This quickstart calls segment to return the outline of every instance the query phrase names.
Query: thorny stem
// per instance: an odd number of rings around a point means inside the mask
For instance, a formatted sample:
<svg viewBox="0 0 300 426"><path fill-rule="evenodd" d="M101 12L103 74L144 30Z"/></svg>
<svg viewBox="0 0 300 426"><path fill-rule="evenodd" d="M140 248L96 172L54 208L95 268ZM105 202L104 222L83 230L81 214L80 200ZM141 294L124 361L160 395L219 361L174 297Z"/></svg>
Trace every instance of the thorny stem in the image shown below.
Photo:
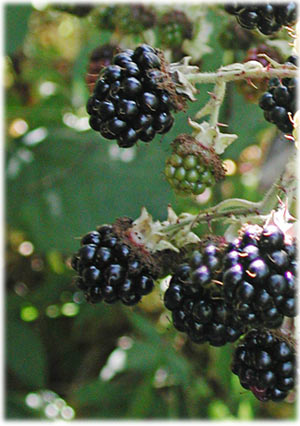
<svg viewBox="0 0 300 426"><path fill-rule="evenodd" d="M199 213L199 214L166 227L163 232L167 234L173 234L185 226L189 226L192 228L202 223L208 223L222 219L227 219L228 222L236 222L238 217L243 217L244 220L251 220L257 222L263 222L266 216L271 210L275 208L279 201L279 193L287 194L291 197L294 191L296 191L295 178L291 178L291 163L288 162L286 170L282 174L275 182L267 192L264 197L260 202L253 202L243 199L236 198L224 200L215 206L214 206ZM289 179L285 179L288 174Z"/></svg>
<svg viewBox="0 0 300 426"><path fill-rule="evenodd" d="M225 67L221 67L218 71L210 73L209 72L203 73L191 73L185 74L185 78L191 83L199 83L204 84L209 83L213 83L215 84L221 80L224 82L228 82L233 81L244 79L270 78L275 77L283 78L287 77L288 78L297 77L298 71L295 66L289 65L283 65L279 68L270 68L269 66L260 68L260 67L248 70L239 65L242 64L232 64L231 66Z"/></svg>

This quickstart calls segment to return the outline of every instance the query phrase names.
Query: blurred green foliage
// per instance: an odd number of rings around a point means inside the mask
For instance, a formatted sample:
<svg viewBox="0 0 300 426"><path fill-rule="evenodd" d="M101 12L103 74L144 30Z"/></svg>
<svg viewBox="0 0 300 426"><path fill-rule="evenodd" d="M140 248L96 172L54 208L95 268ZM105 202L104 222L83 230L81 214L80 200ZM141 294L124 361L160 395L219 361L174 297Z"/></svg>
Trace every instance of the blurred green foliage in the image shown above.
<svg viewBox="0 0 300 426"><path fill-rule="evenodd" d="M265 131L271 141L273 133L270 125L265 122L257 105L247 103L232 86L222 113L229 124L229 129L240 136L225 155L235 161L237 171L226 180L226 184L216 186L203 204L175 197L162 174L165 159L170 150L169 143L180 133L189 132L186 117L192 117L209 98L210 86L201 86L197 102L189 106L187 114L179 113L172 131L161 139L157 137L152 143L123 151L88 129L85 105L88 95L85 78L90 53L96 46L112 41L112 32L97 28L97 10L92 17L79 18L51 7L39 10L28 5L13 4L5 7L6 162L6 419L206 419L217 420L290 419L294 417L294 404L259 403L252 394L245 391L229 370L233 347L214 348L194 345L172 327L162 304L162 292L159 287L136 307L126 308L116 305L89 306L75 287L69 264L70 255L77 249L79 237L100 224L113 222L119 216L137 217L144 205L156 219L165 219L167 206L170 202L176 211L198 211L227 197L242 197L255 200L261 197L257 180L247 181L240 170L242 152L249 146L260 146L259 132ZM208 43L212 50L201 59L201 70L215 70L223 63L224 52L217 40L227 19L216 7L209 10L207 19L214 27ZM254 177L268 150L261 146L262 158L249 160ZM223 233L223 225L214 225L213 232ZM198 231L205 234L210 231L204 224ZM139 44L143 37L136 36L131 43Z"/></svg>

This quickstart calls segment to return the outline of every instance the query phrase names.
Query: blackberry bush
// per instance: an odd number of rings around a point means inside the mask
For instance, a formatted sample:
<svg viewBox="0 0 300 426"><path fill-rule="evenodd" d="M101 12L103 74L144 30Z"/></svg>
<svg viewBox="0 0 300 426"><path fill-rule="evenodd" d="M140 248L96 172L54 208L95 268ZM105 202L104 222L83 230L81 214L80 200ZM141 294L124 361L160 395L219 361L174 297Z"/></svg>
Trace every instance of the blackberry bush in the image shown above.
<svg viewBox="0 0 300 426"><path fill-rule="evenodd" d="M223 288L218 281L222 267L221 255L221 251L215 243L209 242L202 249L194 251L186 263L180 264L172 277L169 286L164 295L164 303L167 309L172 310L172 321L175 328L180 331L187 333L190 339L194 342L200 344L207 342L214 346L222 346L229 342L233 342L238 339L245 330L244 325L235 318L234 313L229 303L224 300Z"/></svg>
<svg viewBox="0 0 300 426"><path fill-rule="evenodd" d="M263 227L246 225L239 239L229 245L223 260L223 279L225 299L232 304L234 310L239 320L245 324L253 326L265 326L271 328L278 328L282 323L285 316L293 318L296 314L296 245L295 241L286 244L284 234L276 225L270 225Z"/></svg>
<svg viewBox="0 0 300 426"><path fill-rule="evenodd" d="M237 20L241 27L250 30L258 29L263 35L270 35L276 33L284 26L291 26L295 24L297 16L297 5L295 1L283 4L270 3L262 4L254 4L252 5L240 3L234 3L225 5L225 9L228 13L236 16Z"/></svg>
<svg viewBox="0 0 300 426"><path fill-rule="evenodd" d="M180 134L172 143L172 155L166 159L165 174L167 180L174 189L176 193L183 195L198 195L203 193L206 188L212 186L216 182L224 178L225 172L220 157L215 153L213 148L208 148L191 136L186 134Z"/></svg>
<svg viewBox="0 0 300 426"><path fill-rule="evenodd" d="M125 148L131 147L139 140L148 143L158 134L166 134L171 128L174 121L172 111L178 109L178 98L175 93L174 85L170 79L162 53L158 50L144 44L133 50L128 49L114 56L112 65L103 69L95 86L93 94L89 99L87 105L87 111L90 116L90 126L101 134L105 139L116 140L119 146Z"/></svg>
<svg viewBox="0 0 300 426"><path fill-rule="evenodd" d="M239 377L240 383L245 389L249 389L258 400L265 402L270 400L277 402L284 400L290 391L294 388L296 379L296 356L293 342L278 333L265 329L252 329L243 339L236 349L234 355L234 359L232 365L232 372Z"/></svg>
<svg viewBox="0 0 300 426"><path fill-rule="evenodd" d="M276 125L279 130L287 134L291 134L294 128L293 123L293 118L297 110L297 92L298 78L284 78L280 79L275 77L269 80L267 92L265 92L260 99L259 105L264 111L264 116L266 120ZM298 60L298 56L290 56L285 63L297 65Z"/></svg>

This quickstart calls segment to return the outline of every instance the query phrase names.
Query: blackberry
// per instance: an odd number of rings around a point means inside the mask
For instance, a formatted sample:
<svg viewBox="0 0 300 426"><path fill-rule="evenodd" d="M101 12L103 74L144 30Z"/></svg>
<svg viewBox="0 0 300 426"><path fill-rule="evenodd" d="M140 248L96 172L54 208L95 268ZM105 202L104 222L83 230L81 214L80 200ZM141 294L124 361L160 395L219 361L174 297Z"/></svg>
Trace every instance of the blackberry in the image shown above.
<svg viewBox="0 0 300 426"><path fill-rule="evenodd" d="M266 329L252 329L243 339L236 349L234 355L232 366L232 372L239 377L240 383L245 389L249 389L258 400L265 402L271 400L277 402L281 401L287 397L289 391L293 389L295 385L296 367L296 359L295 350L293 344L279 334Z"/></svg>
<svg viewBox="0 0 300 426"><path fill-rule="evenodd" d="M235 82L237 89L244 97L247 101L253 103L257 103L262 95L267 89L268 85L268 79L264 78L258 79L252 79L250 85L248 80L239 80ZM264 44L260 44L259 46L250 48L247 52L243 63L250 61L257 61L261 63L265 68L269 63L264 57L260 57L259 54L265 54L274 60L280 63L281 58L276 50Z"/></svg>
<svg viewBox="0 0 300 426"><path fill-rule="evenodd" d="M295 1L283 4L276 4L272 3L262 4L252 4L254 5L239 3L227 4L224 8L228 13L236 16L237 21L241 27L247 30L251 30L258 29L263 35L271 35L279 31L284 26L291 26L296 23L297 15L297 5Z"/></svg>
<svg viewBox="0 0 300 426"><path fill-rule="evenodd" d="M111 6L104 9L100 15L99 25L100 29L104 28L111 31L116 31L122 34L126 34L140 35L142 32L151 28L156 24L156 15L152 8L148 6L140 4L131 4L133 5L117 6Z"/></svg>
<svg viewBox="0 0 300 426"><path fill-rule="evenodd" d="M166 159L165 174L167 180L177 193L181 195L198 195L204 192L207 187L214 185L215 182L224 178L225 174L220 157L211 149L207 148L190 135L185 134L181 134L173 141L172 145L173 151L171 156Z"/></svg>
<svg viewBox="0 0 300 426"><path fill-rule="evenodd" d="M237 321L229 303L225 302L223 294L222 286L218 285L216 281L219 277L222 265L221 258L221 250L212 242L208 242L202 249L194 251L188 262L179 265L172 277L169 286L164 295L164 303L167 309L172 310L172 319L174 327L179 331L187 333L190 339L194 342L199 344L207 342L211 345L216 346L220 346L224 345L228 342L233 342L238 339L245 330L243 324Z"/></svg>
<svg viewBox="0 0 300 426"><path fill-rule="evenodd" d="M148 258L146 263L143 257L139 254L141 247L135 247L131 240L121 233L119 228L129 229L133 221L126 219L124 223L121 220L118 226L103 225L83 236L81 240L81 248L73 255L71 263L72 267L78 274L76 282L78 287L84 291L87 301L91 303L98 303L102 301L109 303L114 303L119 300L126 305L134 305L140 301L143 296L148 294L154 289L154 281L157 277L157 272L151 265Z"/></svg>
<svg viewBox="0 0 300 426"><path fill-rule="evenodd" d="M158 23L160 42L161 45L172 49L178 49L182 44L185 39L192 39L193 33L193 25L184 12L177 10L172 10L162 15Z"/></svg>
<svg viewBox="0 0 300 426"><path fill-rule="evenodd" d="M224 287L225 300L232 303L238 319L244 323L253 326L263 325L270 328L277 328L282 324L284 316L292 317L296 315L295 287L296 283L295 274L293 270L293 262L296 262L296 243L289 244L285 243L283 233L276 225L270 225L263 228L249 225L245 227L238 241L228 246L223 259L223 274L222 279Z"/></svg>
<svg viewBox="0 0 300 426"><path fill-rule="evenodd" d="M115 55L112 61L112 65L103 68L96 83L92 94L87 103L87 112L91 117L90 124L93 129L99 132L104 138L117 141L118 145L125 148L133 146L139 140L150 142L157 134L166 134L171 128L174 121L172 111L177 111L180 107L180 98L175 93L175 86L172 82L167 70L167 66L164 60L162 52L147 45L142 45L133 50L128 49Z"/></svg>
<svg viewBox="0 0 300 426"><path fill-rule="evenodd" d="M277 78L273 78L269 80L268 89L261 97L259 101L259 106L264 112L264 116L267 121L273 123L281 131L287 134L292 134L294 128L293 125L293 119L297 109L297 94L298 78L285 78L281 80ZM290 56L285 63L290 65L291 64L296 65L298 58L294 56Z"/></svg>

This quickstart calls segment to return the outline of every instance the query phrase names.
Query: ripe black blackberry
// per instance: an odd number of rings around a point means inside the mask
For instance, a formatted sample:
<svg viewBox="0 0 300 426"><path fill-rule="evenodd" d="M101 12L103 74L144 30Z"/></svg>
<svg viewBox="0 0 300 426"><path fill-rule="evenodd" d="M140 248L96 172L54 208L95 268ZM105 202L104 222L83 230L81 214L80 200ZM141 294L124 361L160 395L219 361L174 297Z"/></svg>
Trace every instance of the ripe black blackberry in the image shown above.
<svg viewBox="0 0 300 426"><path fill-rule="evenodd" d="M291 134L293 131L293 117L297 110L297 94L298 78L285 78L281 79L274 77L269 80L268 91L262 95L259 102L259 106L264 110L264 116L266 120L276 125L278 129L287 134ZM298 57L294 56L291 56L287 59L286 64L292 64L297 65Z"/></svg>
<svg viewBox="0 0 300 426"><path fill-rule="evenodd" d="M294 389L296 372L296 358L293 343L276 332L265 329L252 329L243 339L235 351L232 366L232 372L239 377L240 383L243 387L250 390L258 400L265 402L271 400L276 402L281 401L286 398L290 390Z"/></svg>
<svg viewBox="0 0 300 426"><path fill-rule="evenodd" d="M133 305L139 302L143 295L149 294L154 289L154 281L157 277L157 272L155 268L151 263L152 259L144 253L142 249L134 244L130 238L129 232L132 221L126 217L116 222L113 226L109 225L104 225L89 233L82 237L81 242L81 248L74 255L71 262L72 267L78 274L76 283L79 288L84 291L87 301L91 303L98 303L102 301L109 303L114 303L119 300L126 305Z"/></svg>
<svg viewBox="0 0 300 426"><path fill-rule="evenodd" d="M280 30L282 26L291 26L295 24L297 17L297 5L295 1L283 4L275 4L271 3L250 5L250 4L237 3L227 4L224 8L229 13L236 16L237 20L241 27L250 30L258 29L263 35L270 35Z"/></svg>
<svg viewBox="0 0 300 426"><path fill-rule="evenodd" d="M224 270L222 279L224 287L225 300L231 303L239 320L250 326L264 326L270 328L278 328L282 323L285 316L293 318L296 314L296 242L286 243L283 232L276 225L269 225L263 228L255 225L249 225L244 227L239 239L228 246L227 252L224 256L223 263Z"/></svg>
<svg viewBox="0 0 300 426"><path fill-rule="evenodd" d="M221 258L221 251L214 243L210 242L201 250L194 251L188 263L181 264L171 279L169 286L164 295L164 303L167 309L172 310L172 319L174 327L179 331L186 332L192 341L199 344L207 342L214 346L220 346L224 345L228 342L233 342L238 339L245 330L243 324L237 321L229 304L224 301L222 286L217 283L222 265Z"/></svg>
<svg viewBox="0 0 300 426"><path fill-rule="evenodd" d="M133 51L129 49L115 55L113 59L113 65L107 67L102 70L95 85L93 94L89 99L87 105L87 111L90 116L90 126L101 134L104 138L117 141L119 146L125 148L131 147L139 140L149 143L157 134L166 134L171 128L174 121L171 111L181 109L183 100L175 93L175 86L170 77L162 52L145 44L138 47Z"/></svg>

